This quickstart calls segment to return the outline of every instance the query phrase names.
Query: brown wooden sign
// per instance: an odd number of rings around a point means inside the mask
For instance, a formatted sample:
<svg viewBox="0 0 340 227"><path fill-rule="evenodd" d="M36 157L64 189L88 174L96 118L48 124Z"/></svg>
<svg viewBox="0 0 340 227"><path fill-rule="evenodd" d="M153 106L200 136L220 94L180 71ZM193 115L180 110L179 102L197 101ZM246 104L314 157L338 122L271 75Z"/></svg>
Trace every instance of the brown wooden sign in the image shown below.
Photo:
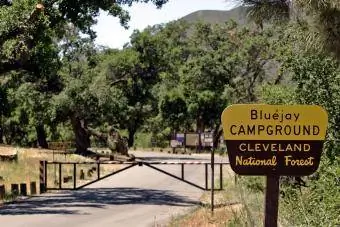
<svg viewBox="0 0 340 227"><path fill-rule="evenodd" d="M241 104L230 106L223 111L222 118L222 123L230 164L234 172L241 175L278 175L301 176L310 175L318 169L319 164L327 127L327 123L328 119L326 111L321 107L313 105L299 105L289 106L253 104L249 105Z"/></svg>

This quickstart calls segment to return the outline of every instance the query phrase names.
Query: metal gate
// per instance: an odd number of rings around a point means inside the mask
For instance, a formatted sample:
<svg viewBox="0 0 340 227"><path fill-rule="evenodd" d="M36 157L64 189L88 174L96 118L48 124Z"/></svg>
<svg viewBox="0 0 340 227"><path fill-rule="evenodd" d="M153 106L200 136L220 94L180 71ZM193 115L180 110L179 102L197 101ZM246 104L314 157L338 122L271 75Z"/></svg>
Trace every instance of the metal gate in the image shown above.
<svg viewBox="0 0 340 227"><path fill-rule="evenodd" d="M150 162L144 161L122 162L113 161L101 162L100 161L94 162L60 162L40 161L40 186L41 192L45 192L49 190L78 190L87 186L136 166L145 166L167 175L178 180L205 191L212 189L208 187L208 169L209 165L214 173L211 162ZM204 186L185 179L185 165L197 165L204 166L205 178L205 182ZM85 166L87 165L94 166L87 172L88 176L90 172L96 172L96 176L88 182L81 185L77 185L77 180L83 180L85 176L85 171L81 168L78 175L79 165ZM158 167L160 165L178 165L181 169L181 176L177 176ZM227 162L218 162L212 164L219 167L219 188L214 188L214 190L223 190L223 166L230 164ZM103 174L101 172L101 168L105 165L128 165L123 168ZM50 176L49 166L54 166L54 175L59 177L55 177L54 186L49 186L48 183ZM63 176L62 171L65 166L72 172L71 176ZM71 186L69 182L69 181L71 181Z"/></svg>

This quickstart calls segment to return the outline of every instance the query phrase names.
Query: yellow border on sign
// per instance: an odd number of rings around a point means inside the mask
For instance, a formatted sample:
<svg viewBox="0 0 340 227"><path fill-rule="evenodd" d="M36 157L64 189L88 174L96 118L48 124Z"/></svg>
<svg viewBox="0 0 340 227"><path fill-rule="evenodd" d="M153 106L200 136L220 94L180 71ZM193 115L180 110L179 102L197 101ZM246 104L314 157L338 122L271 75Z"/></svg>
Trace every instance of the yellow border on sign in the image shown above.
<svg viewBox="0 0 340 227"><path fill-rule="evenodd" d="M223 112L221 117L224 137L225 140L324 140L326 135L328 120L328 115L324 108L316 105L278 105L256 104L235 104L227 107Z"/></svg>

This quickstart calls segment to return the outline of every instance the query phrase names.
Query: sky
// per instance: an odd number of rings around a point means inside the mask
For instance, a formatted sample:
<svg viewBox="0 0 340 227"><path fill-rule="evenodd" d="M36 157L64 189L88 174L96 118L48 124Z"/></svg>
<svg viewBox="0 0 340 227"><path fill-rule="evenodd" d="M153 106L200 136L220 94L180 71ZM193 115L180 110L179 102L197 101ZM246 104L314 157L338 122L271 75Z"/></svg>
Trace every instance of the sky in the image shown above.
<svg viewBox="0 0 340 227"><path fill-rule="evenodd" d="M117 48L121 49L125 43L129 42L129 38L134 29L142 30L148 26L167 22L178 19L198 10L231 10L235 5L232 0L169 0L161 9L157 9L156 6L151 3L135 3L130 7L126 7L130 14L129 29L124 29L120 24L118 19L108 15L104 12L101 12L97 23L93 28L97 35L96 44L110 47L111 48Z"/></svg>

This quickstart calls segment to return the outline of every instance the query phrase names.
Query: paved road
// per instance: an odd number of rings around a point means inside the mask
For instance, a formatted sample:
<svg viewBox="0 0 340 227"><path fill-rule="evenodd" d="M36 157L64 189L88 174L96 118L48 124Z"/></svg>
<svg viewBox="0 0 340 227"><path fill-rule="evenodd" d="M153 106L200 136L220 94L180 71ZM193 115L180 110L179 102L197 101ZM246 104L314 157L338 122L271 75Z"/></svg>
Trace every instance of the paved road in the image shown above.
<svg viewBox="0 0 340 227"><path fill-rule="evenodd" d="M39 196L20 202L0 207L0 225L8 227L74 227L78 226L85 227L104 227L108 226L112 227L119 226L129 227L140 226L163 226L168 220L177 215L185 212L199 204L199 199L203 191L187 184L179 181L145 166L142 167L136 166L125 171L113 176L91 185L81 190L52 194L46 194ZM172 155L161 153L157 153L135 152L136 157L143 157L145 161L209 161L209 155L193 155L189 156L179 155ZM185 178L198 184L204 187L204 166L196 165L185 166ZM180 176L180 166L176 165L170 166L157 166L165 170ZM226 161L217 156L215 161Z"/></svg>

